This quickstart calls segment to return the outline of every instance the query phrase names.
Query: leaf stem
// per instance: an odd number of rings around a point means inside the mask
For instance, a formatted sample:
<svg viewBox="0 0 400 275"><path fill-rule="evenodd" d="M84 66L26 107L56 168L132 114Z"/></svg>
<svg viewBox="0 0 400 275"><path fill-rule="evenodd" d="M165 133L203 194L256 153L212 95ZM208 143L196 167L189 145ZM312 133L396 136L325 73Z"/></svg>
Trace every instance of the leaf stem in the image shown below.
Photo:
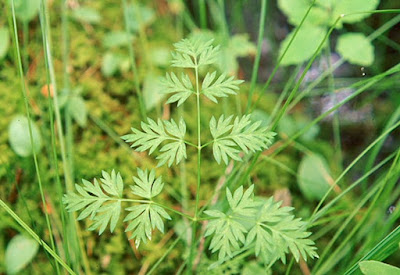
<svg viewBox="0 0 400 275"><path fill-rule="evenodd" d="M198 220L199 196L200 187L201 179L201 152L202 148L201 139L201 125L200 102L200 94L199 83L198 68L197 59L194 60L196 65L194 69L195 70L196 86L196 93L197 115L197 139L198 143L197 147L198 151L197 156L197 179L196 196L195 209L195 213L192 226L192 234L191 245L187 270L187 274L190 274L192 271L193 262L196 245L195 238L196 240L196 235Z"/></svg>
<svg viewBox="0 0 400 275"><path fill-rule="evenodd" d="M187 218L193 221L194 219L193 217L180 211L167 206L156 202L151 200L146 200L128 199L115 199L122 202L129 202L140 203L153 204L161 207L165 209L175 213L179 215Z"/></svg>
<svg viewBox="0 0 400 275"><path fill-rule="evenodd" d="M0 205L17 223L28 232L31 237L37 241L58 263L70 274L76 275L74 274L76 274L60 257L57 253L38 236L21 218L2 200L0 198Z"/></svg>

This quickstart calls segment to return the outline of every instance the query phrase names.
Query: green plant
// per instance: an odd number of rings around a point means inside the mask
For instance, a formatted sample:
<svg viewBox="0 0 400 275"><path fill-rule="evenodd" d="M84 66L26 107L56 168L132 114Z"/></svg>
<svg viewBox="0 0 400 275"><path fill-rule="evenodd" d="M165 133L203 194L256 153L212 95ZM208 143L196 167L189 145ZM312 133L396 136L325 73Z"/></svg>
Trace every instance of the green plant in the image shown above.
<svg viewBox="0 0 400 275"><path fill-rule="evenodd" d="M373 10L379 5L379 0L355 0L351 1L343 0L334 1L316 0L312 1L308 0L279 0L278 5L282 12L288 17L288 21L295 26L299 26L310 5L314 5L311 10L309 15L305 20L302 27L298 31L297 35L282 61L283 65L299 64L309 59L317 49L319 45L328 31L329 27L336 21L338 17L351 14L342 18L335 26L336 29L341 29L344 23L349 24L353 24L362 20L371 14L367 12ZM374 48L370 40L363 33L346 33L339 36L336 49L339 54L347 61L354 64L364 66L371 66L374 60ZM294 35L295 29L285 39L282 43L280 49L281 56Z"/></svg>
<svg viewBox="0 0 400 275"><path fill-rule="evenodd" d="M166 103L176 103L179 107L192 95L196 96L197 112L197 142L185 140L186 124L182 116L178 123L173 120L153 120L149 118L141 124L142 130L132 128L133 133L121 137L127 142L132 143L131 147L140 152L147 151L151 154L159 149L158 166L178 164L188 157L187 146L194 147L197 151L198 178L194 214L191 216L160 203L156 198L163 190L164 183L161 177L157 177L154 168L150 171L139 168L130 192L139 199L124 198L124 183L120 174L113 170L110 174L103 171L101 180L94 179L94 183L82 179L83 185L75 185L77 193L70 192L63 198L68 211L81 211L78 221L89 217L92 223L88 230L98 229L101 235L109 224L111 233L115 228L122 211L122 202L132 204L124 209L130 213L123 220L129 223L125 231L131 231L131 238L135 239L136 246L151 239L154 228L164 233L164 221L171 219L167 211L178 214L191 220L193 233L189 258L189 271L194 257L197 235L197 224L201 221L209 220L204 234L211 237L209 248L213 253L218 252L218 264L246 250L254 250L256 256L260 256L265 264L271 264L280 258L285 263L286 253L291 252L297 260L317 257L313 241L307 238L312 234L305 231L306 224L292 215L290 207L280 207L281 203L254 197L254 184L245 190L242 185L232 193L229 187L226 188L226 197L229 207L204 211L204 217L199 208L199 191L201 183L201 165L202 151L212 146L213 155L217 163L242 160L240 153L248 154L266 149L271 145L275 133L268 131L267 127L261 125L261 121L251 122L251 114L240 117L228 116L212 117L209 123L212 139L205 143L201 138L201 94L216 104L219 98L235 94L241 81L225 75L217 76L216 72L208 72L200 85L199 68L216 63L220 48L212 45L212 40L205 42L199 39L185 39L175 44L172 63L174 67L194 70L195 80L193 84L189 75L184 73L179 77L174 73L167 74L162 82L165 94L172 94Z"/></svg>

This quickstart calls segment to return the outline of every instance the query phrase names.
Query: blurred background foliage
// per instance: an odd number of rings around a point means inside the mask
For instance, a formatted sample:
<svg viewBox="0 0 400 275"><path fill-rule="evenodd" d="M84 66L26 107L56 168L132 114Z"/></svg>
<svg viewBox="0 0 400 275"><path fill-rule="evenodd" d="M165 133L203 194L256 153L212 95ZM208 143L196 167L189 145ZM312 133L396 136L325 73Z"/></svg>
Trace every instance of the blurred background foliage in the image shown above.
<svg viewBox="0 0 400 275"><path fill-rule="evenodd" d="M246 107L253 64L256 56L261 0L156 0L130 0L124 8L123 1L67 1L67 24L61 19L62 1L51 1L47 2L55 75L58 86L59 104L61 109L74 182L99 176L102 170L110 171L115 167L128 182L138 166L145 168L155 166L155 160L144 153L136 153L119 139L142 121L136 92L138 86L143 94L147 115L152 118L161 117L165 119L183 114L187 123L189 136L194 136L195 118L192 112L195 102L190 100L184 109L166 105L157 80L164 75L170 63L171 45L186 36L201 36L205 39L213 38L222 47L217 69L245 80L238 97L225 99L218 104L220 114L243 113ZM390 118L398 121L400 101L400 73L375 84L371 89L312 127L282 152L272 157L270 150L263 153L251 175L259 196L274 196L295 207L297 215L307 219L321 198L347 165L380 134ZM338 102L352 95L355 90L351 83L382 73L400 62L400 14L384 13L371 15L350 16L337 25L323 50L308 72L300 88L303 100L291 105L288 113L279 121L276 148ZM298 79L297 73L305 70L305 62L309 60L338 14L357 11L362 7L367 10L400 8L398 0L318 1L284 59L267 91L262 88L310 4L307 0L267 1L267 12L255 93L263 95L259 101L253 98L254 117L269 125L271 116L282 103L281 95ZM0 8L0 197L44 239L48 239L31 151L31 144L27 138L27 120L16 63L15 46L12 42L10 1L2 1ZM51 161L52 148L48 112L48 96L52 97L53 87L48 86L39 15L40 0L15 0L19 40L34 131L34 150L38 151L39 166L56 242L61 250L63 230L59 213L60 205L55 184L56 171ZM166 234L143 246L139 252L127 239L122 227L118 228L114 234L99 238L94 232L81 231L92 274L144 274L166 251L177 236L184 236L158 268L157 274L173 274L179 269L185 252L185 225L183 221L169 224ZM369 224L345 247L329 269L334 274L352 262L362 239L367 245L360 251L365 251L393 229L394 221L385 230L372 237L374 230L391 218L387 207L398 205L399 190L397 186L373 214ZM15 267L24 274L54 273L54 269L46 254L19 236L25 232L4 211L0 209L0 259L6 259L7 246L16 238L32 250L24 265ZM353 190L325 217L326 221L312 228L320 252L366 190L383 176L382 172L372 176L366 183ZM174 207L180 208L182 179L188 183L190 196L195 192L195 158L189 158L185 165L174 169L160 168L158 173L163 175L168 193L164 199ZM217 270L205 271L212 257L206 251L199 266L199 273L232 274L270 274L254 260L235 259ZM227 168L212 161L211 151L204 154L202 198L210 197ZM382 160L396 150L400 143L399 132L397 128L384 141L376 161ZM361 162L343 180L343 186L348 186L366 172L367 163ZM218 114L207 100L202 110L205 121ZM12 273L5 261L0 260L0 273ZM134 53L138 73L132 72L130 48ZM302 263L292 272L307 274L307 265ZM275 269L278 274L285 273L286 266L277 262ZM388 260L394 264L400 261L399 252ZM337 64L337 69L331 74L324 73ZM60 155L57 164L63 174ZM125 26L124 11L129 16ZM333 193L338 194L343 190L338 187Z"/></svg>

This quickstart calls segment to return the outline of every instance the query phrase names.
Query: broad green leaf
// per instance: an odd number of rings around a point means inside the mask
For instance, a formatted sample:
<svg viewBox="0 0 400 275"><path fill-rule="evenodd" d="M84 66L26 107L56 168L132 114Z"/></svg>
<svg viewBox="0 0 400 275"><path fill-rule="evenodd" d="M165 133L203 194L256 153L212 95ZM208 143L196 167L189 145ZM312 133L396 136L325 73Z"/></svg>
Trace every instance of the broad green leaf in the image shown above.
<svg viewBox="0 0 400 275"><path fill-rule="evenodd" d="M87 122L87 110L85 102L81 96L73 95L75 96L70 97L67 103L67 108L68 112L81 127L85 127Z"/></svg>
<svg viewBox="0 0 400 275"><path fill-rule="evenodd" d="M121 66L123 59L120 55L117 55L111 52L108 52L103 56L102 61L101 70L104 76L108 77L112 76L118 71Z"/></svg>
<svg viewBox="0 0 400 275"><path fill-rule="evenodd" d="M388 257L397 252L398 252L400 243L400 226L397 226L394 230L387 235L377 244L372 248L361 258L360 262L372 259L379 261L383 261ZM359 267L359 263L355 263L355 264L345 272L349 275L358 271Z"/></svg>
<svg viewBox="0 0 400 275"><path fill-rule="evenodd" d="M116 47L129 45L129 44L133 42L133 36L123 31L115 31L106 34L103 39L103 43L104 47L108 48L112 48Z"/></svg>
<svg viewBox="0 0 400 275"><path fill-rule="evenodd" d="M288 17L288 21L293 25L298 26L309 8L311 4L311 1L305 0L278 0L278 5L281 10ZM324 8L318 6L314 6L311 10L302 26L309 25L317 26L320 25L325 26L329 24L330 20L329 12Z"/></svg>
<svg viewBox="0 0 400 275"><path fill-rule="evenodd" d="M353 64L364 66L372 66L374 59L374 47L365 35L361 33L348 33L340 36L337 43L337 51L344 59Z"/></svg>
<svg viewBox="0 0 400 275"><path fill-rule="evenodd" d="M90 24L96 24L100 23L101 19L101 15L94 9L89 7L80 7L78 8L73 10L72 15L72 16L75 20Z"/></svg>
<svg viewBox="0 0 400 275"><path fill-rule="evenodd" d="M5 262L7 274L15 274L22 270L36 255L39 247L39 244L35 240L24 235L17 235L11 239L11 240L8 244L5 253Z"/></svg>
<svg viewBox="0 0 400 275"><path fill-rule="evenodd" d="M143 90L142 90L146 108L148 110L150 110L154 108L162 101L163 97L162 90L162 86L157 79L159 79L159 75L155 75L154 73L149 72L146 76L143 83Z"/></svg>
<svg viewBox="0 0 400 275"><path fill-rule="evenodd" d="M32 145L30 137L29 124L28 119L24 116L19 115L13 119L9 127L9 140L11 147L19 156L24 157L30 156L33 152L32 151L32 146L34 151L37 153L40 149L42 144L39 130L35 123L31 122L31 126L33 142L33 147Z"/></svg>
<svg viewBox="0 0 400 275"><path fill-rule="evenodd" d="M325 28L315 26L307 25L301 27L285 55L282 60L282 65L286 65L299 64L311 58L318 48L324 37L327 31ZM294 34L294 29L284 40L280 45L279 56L282 56L291 39Z"/></svg>
<svg viewBox="0 0 400 275"><path fill-rule="evenodd" d="M359 263L360 268L363 274L368 275L383 275L381 274L390 275L399 275L400 273L400 268L384 263L376 261L371 260L369 261L363 261Z"/></svg>
<svg viewBox="0 0 400 275"><path fill-rule="evenodd" d="M0 30L0 60L4 58L6 56L9 46L10 42L9 33L8 29L4 27L1 27Z"/></svg>
<svg viewBox="0 0 400 275"><path fill-rule="evenodd" d="M14 5L16 17L20 20L25 22L29 22L30 21L36 17L39 11L40 5L41 0L14 0ZM9 0L11 6L11 0Z"/></svg>
<svg viewBox="0 0 400 275"><path fill-rule="evenodd" d="M345 15L353 13L360 13L375 10L380 2L379 0L338 0L334 2L334 6L332 14L335 21L340 15L345 14ZM359 14L346 16L342 18L337 27L341 27L343 23L354 23L360 21L365 18L371 15L367 13Z"/></svg>
<svg viewBox="0 0 400 275"><path fill-rule="evenodd" d="M137 169L138 177L133 177L135 184L136 185L132 186L131 185L132 191L132 193L143 198L150 199L150 200L154 197L156 196L162 191L164 184L162 181L162 177L160 177L156 178L154 169L151 170L150 173L146 170L144 171L139 168Z"/></svg>
<svg viewBox="0 0 400 275"><path fill-rule="evenodd" d="M298 173L298 183L301 190L304 195L310 200L314 199L318 200L322 198L329 189L331 184L333 184L333 180L330 174L329 168L325 160L321 156L314 154L306 154L303 158L299 166Z"/></svg>

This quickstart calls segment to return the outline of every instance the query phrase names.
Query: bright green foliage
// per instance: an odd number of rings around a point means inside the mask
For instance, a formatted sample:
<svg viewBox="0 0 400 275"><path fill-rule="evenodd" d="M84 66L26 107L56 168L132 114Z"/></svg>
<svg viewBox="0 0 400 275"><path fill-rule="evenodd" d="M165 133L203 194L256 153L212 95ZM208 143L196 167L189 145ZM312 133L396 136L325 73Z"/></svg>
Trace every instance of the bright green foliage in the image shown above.
<svg viewBox="0 0 400 275"><path fill-rule="evenodd" d="M226 97L230 94L236 94L236 90L240 88L237 86L243 82L243 80L235 80L233 76L227 77L224 73L215 80L216 76L216 72L212 73L207 73L203 81L202 86L202 93L208 98L214 102L218 104L216 97Z"/></svg>
<svg viewBox="0 0 400 275"><path fill-rule="evenodd" d="M186 147L184 139L186 131L186 125L183 119L181 118L178 125L173 119L170 121L162 121L158 119L157 123L148 117L148 124L142 122L141 124L143 132L132 127L133 134L129 134L122 137L126 142L133 142L132 147L137 147L136 151L142 152L148 150L150 155L163 141L168 141L170 142L162 146L160 150L161 154L156 158L160 160L158 165L160 166L166 163L171 166L175 161L177 165L182 159L187 157L186 152Z"/></svg>
<svg viewBox="0 0 400 275"><path fill-rule="evenodd" d="M9 33L8 29L4 27L0 27L0 60L2 60L6 55L9 47L10 41Z"/></svg>
<svg viewBox="0 0 400 275"><path fill-rule="evenodd" d="M123 199L123 181L119 173L118 174L113 170L110 174L103 171L100 182L95 178L93 184L86 180L82 180L83 186L76 184L77 193L71 192L64 196L63 202L69 212L82 210L77 219L81 220L88 217L94 222L88 229L93 230L99 228L99 234L103 233L108 224L110 224L110 231L113 232L119 219L120 214L122 209L121 204L122 200L129 201L129 199ZM124 222L129 222L126 231L133 231L130 238L135 238L135 242L138 247L141 242L145 242L151 238L153 229L158 228L162 233L164 230L164 224L162 218L172 219L161 206L156 205L152 199L162 192L164 184L161 177L156 178L154 169L152 171L137 169L138 177L134 177L135 186L131 186L132 194L148 200L130 200L133 202L141 202L141 205L134 205L125 209L131 212L125 217Z"/></svg>
<svg viewBox="0 0 400 275"><path fill-rule="evenodd" d="M123 182L119 172L117 175L113 169L111 175L104 171L102 173L103 177L100 181L100 185L97 179L94 179L94 184L86 180L82 179L83 186L76 184L75 186L78 193L70 192L64 196L63 202L68 205L66 208L69 212L83 210L80 214L77 219L81 220L90 216L90 219L95 222L90 226L89 230L94 230L99 228L99 234L103 233L108 224L110 224L110 231L113 232L118 221L121 210L121 200L123 189Z"/></svg>
<svg viewBox="0 0 400 275"><path fill-rule="evenodd" d="M132 190L132 193L136 195L147 199L151 199L156 196L162 191L164 184L161 177L160 177L156 179L155 176L155 170L151 170L149 174L147 170L144 171L138 168L137 170L138 174L138 177L133 177L134 181L136 184L135 186L131 186Z"/></svg>
<svg viewBox="0 0 400 275"><path fill-rule="evenodd" d="M184 68L197 68L201 66L212 64L216 62L219 51L219 46L214 47L212 44L213 40L208 41L204 42L200 39L184 39L179 42L174 44L176 51L172 54L173 58L172 62L172 66Z"/></svg>
<svg viewBox="0 0 400 275"><path fill-rule="evenodd" d="M317 0L315 5L313 6L283 59L282 60L283 65L299 64L311 58L314 53L322 41L330 26L340 17L339 22L334 26L341 29L343 23L357 23L370 15L366 12L376 9L379 3L379 0ZM344 47L338 48L338 53L346 60L354 64L365 66L371 65L374 59L373 48L370 42L365 38L360 42L360 38L353 35L346 36L347 45L352 45L352 47ZM289 22L298 27L310 6L312 1L304 0L279 0L277 4L287 17ZM283 41L280 48L280 55L281 57L294 34L294 29ZM359 56L366 56L364 60ZM347 15L342 18L341 15ZM342 36L340 36L339 41L341 40ZM357 13L353 15L350 14Z"/></svg>
<svg viewBox="0 0 400 275"><path fill-rule="evenodd" d="M385 263L372 260L368 260L370 261L363 261L359 263L360 269L363 274L368 275L378 275L382 274L389 275L396 275L400 274L400 268Z"/></svg>
<svg viewBox="0 0 400 275"><path fill-rule="evenodd" d="M319 200L323 198L323 197L330 188L334 181L332 178L330 170L326 160L322 156L315 154L308 154L303 157L300 163L298 170L298 178L297 180L300 188L305 197L310 200Z"/></svg>
<svg viewBox="0 0 400 275"><path fill-rule="evenodd" d="M256 218L256 223L252 229L250 230L246 240L246 245L249 245L255 241L255 246L256 256L261 255L266 262L275 261L274 257L279 258L284 262L286 261L285 254L290 251L298 263L300 256L305 260L307 260L307 255L311 258L319 257L315 251L314 242L307 238L312 234L304 230L306 225L300 218L295 219L293 215L290 214L293 208L291 207L280 207L282 202L275 203L271 196L263 205Z"/></svg>
<svg viewBox="0 0 400 275"><path fill-rule="evenodd" d="M156 227L160 232L164 233L164 224L162 218L171 219L171 218L165 210L159 206L151 203L126 208L127 211L131 211L124 220L124 222L130 221L126 231L133 231L130 238L135 239L135 243L137 247L143 242L146 243L147 239L151 240L152 232ZM157 178L155 176L155 171L151 170L150 174L147 170L144 171L138 168L138 177L134 177L135 185L131 187L133 194L151 200L162 191L164 184L162 181L161 177Z"/></svg>
<svg viewBox="0 0 400 275"><path fill-rule="evenodd" d="M227 214L217 210L204 211L205 213L213 218L207 226L205 235L208 236L214 234L209 249L213 252L219 251L218 260L221 263L233 256L235 252L242 248L249 249L255 245L255 256L261 256L265 264L271 264L280 258L284 263L286 260L286 254L290 251L298 262L301 256L305 261L308 257L312 258L319 257L315 251L314 242L306 238L311 234L305 231L305 223L299 219L295 219L290 213L293 208L289 207L281 207L281 202L275 203L272 197L265 201L257 201L253 199L253 193L254 185L252 185L243 193L243 186L239 187L232 196L231 191L227 188L227 198L230 208Z"/></svg>
<svg viewBox="0 0 400 275"><path fill-rule="evenodd" d="M186 101L186 100L190 95L194 93L192 82L190 80L189 76L186 74L181 73L181 80L172 72L169 74L167 73L165 78L161 82L164 88L162 92L166 94L172 93L176 93L168 99L167 104L177 102L178 100L178 106L179 106Z"/></svg>
<svg viewBox="0 0 400 275"><path fill-rule="evenodd" d="M36 255L39 249L39 245L37 241L31 238L24 235L17 235L11 239L11 240L8 244L5 252L4 263L6 267L7 274L18 274L23 268L29 264Z"/></svg>
<svg viewBox="0 0 400 275"><path fill-rule="evenodd" d="M361 33L347 33L340 36L337 43L337 52L352 64L356 64L364 66L369 66L373 64L374 58L374 48L373 46L365 35Z"/></svg>
<svg viewBox="0 0 400 275"><path fill-rule="evenodd" d="M291 252L296 259L317 256L311 240L305 239L311 234L305 231L305 223L290 215L291 208L279 208L280 204L272 201L256 201L253 197L254 186L252 185L245 191L242 185L233 194L227 187L226 196L229 207L229 211L209 210L203 212L210 217L204 236L212 236L209 248L213 253L218 251L218 261L213 266L235 256L243 249L255 249L255 254L269 264L280 258L284 261L286 253ZM140 152L147 151L151 154L159 148L158 165L180 163L186 157L186 144L195 147L198 153L198 173L200 172L202 150L212 144L214 157L218 163L228 164L229 159L240 161L239 153L248 154L264 150L272 144L275 133L268 131L268 125L261 125L263 121L252 121L250 114L239 117L230 116L226 118L223 114L219 119L212 117L209 124L212 140L208 142L201 140L201 125L198 124L198 142L185 141L186 124L182 117L177 124L173 119L166 121L149 119L141 124L141 131L132 127L132 133L121 137L127 142L132 142L131 147ZM76 185L77 193L70 193L63 198L69 211L83 210L77 219L89 217L94 221L90 229L100 228L100 235L109 223L112 232L118 220L122 201L137 204L126 208L129 213L123 220L128 223L126 230L135 241L136 247L152 239L152 232L156 229L164 233L164 219L172 219L164 209L171 209L152 200L161 193L164 186L161 176L157 178L154 170L149 171L137 169L137 177L133 177L135 185L131 186L132 193L141 199L122 199L123 184L120 176L113 171L111 175L104 173L100 183L95 179L93 184L83 179L83 186ZM181 74L179 78L175 73L170 73L162 80L163 94L172 94L166 102L181 105L192 95L196 96L197 106L200 106L201 94L217 104L217 98L226 97L239 91L238 85L242 82L224 74L218 76L216 72L207 72L202 82L199 75L199 66L214 65L218 58L218 47L212 45L213 40L205 41L199 38L183 39L175 45L176 51L173 55L172 66L194 70L194 81L186 74ZM179 211L173 211L192 220L194 224L198 221L199 212L196 206L195 216L191 217ZM191 262L194 256L191 252L189 259ZM201 185L200 174L197 186ZM197 114L200 119L200 107ZM195 232L194 237L201 237Z"/></svg>
<svg viewBox="0 0 400 275"><path fill-rule="evenodd" d="M275 133L269 131L264 127L260 127L261 121L251 123L250 115L246 115L240 118L236 117L233 123L231 123L233 116L226 117L226 120L223 114L217 121L214 116L210 119L210 129L213 139L213 151L214 157L219 164L222 159L227 165L228 161L228 157L240 161L241 159L237 153L241 152L237 149L239 148L246 153L258 151L265 149L271 144Z"/></svg>

